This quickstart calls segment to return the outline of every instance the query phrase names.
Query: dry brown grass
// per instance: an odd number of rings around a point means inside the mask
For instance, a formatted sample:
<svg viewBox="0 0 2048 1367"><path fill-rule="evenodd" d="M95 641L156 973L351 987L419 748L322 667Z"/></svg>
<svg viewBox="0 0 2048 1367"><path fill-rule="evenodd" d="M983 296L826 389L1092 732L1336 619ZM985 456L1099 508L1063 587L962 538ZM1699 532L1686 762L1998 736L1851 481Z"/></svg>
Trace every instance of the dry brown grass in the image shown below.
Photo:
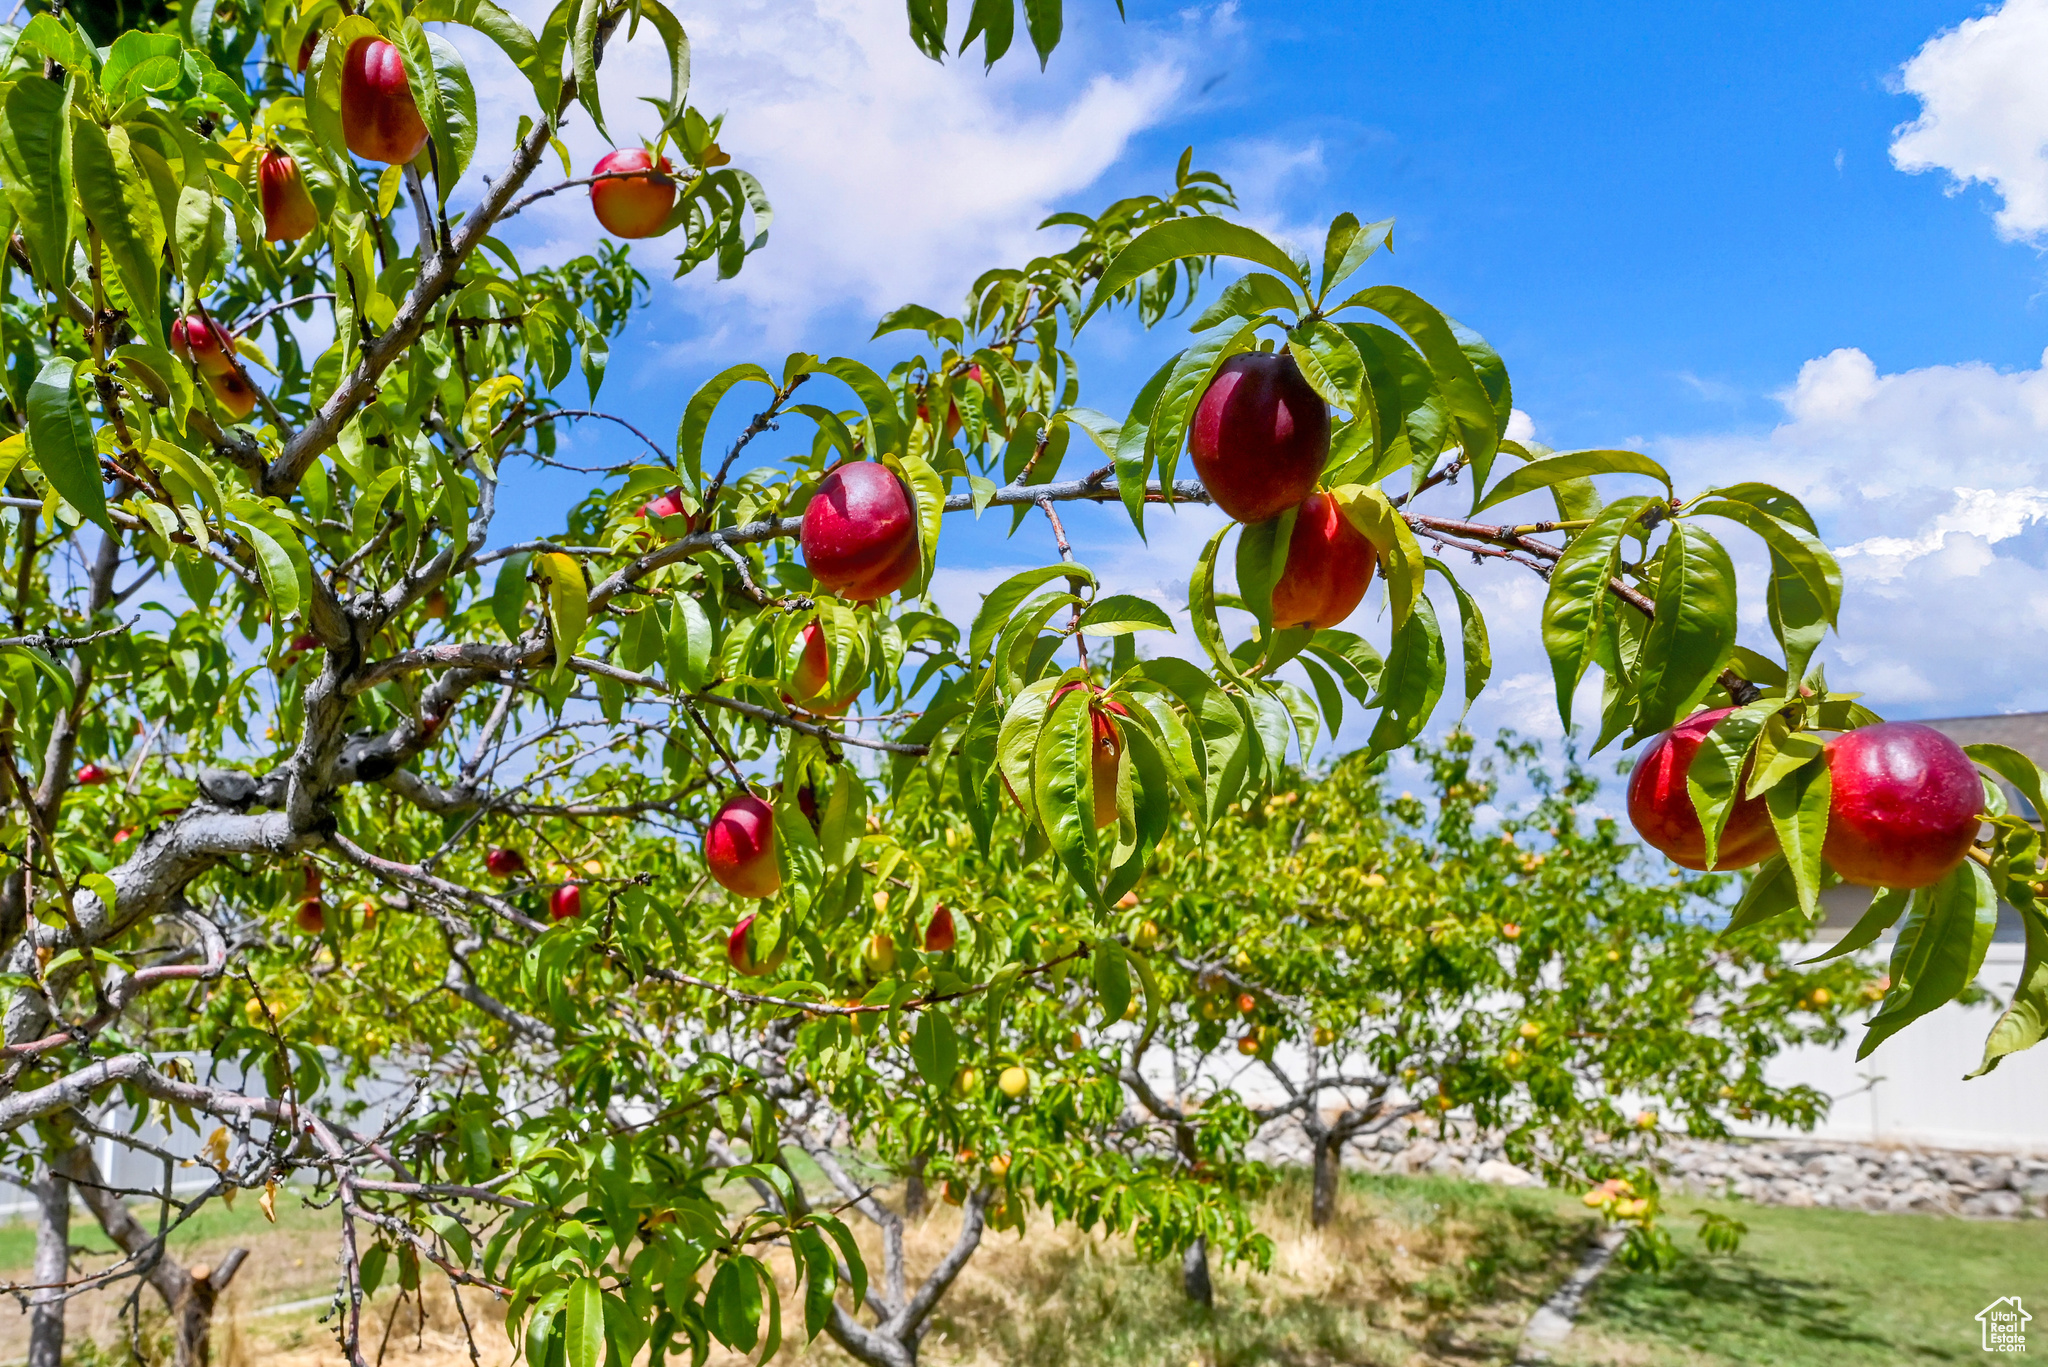
<svg viewBox="0 0 2048 1367"><path fill-rule="evenodd" d="M1544 1196L1515 1196L1453 1184L1359 1181L1330 1230L1307 1227L1305 1190L1285 1185L1261 1209L1261 1224L1276 1246L1270 1271L1216 1267L1217 1309L1205 1314L1180 1298L1178 1265L1143 1263L1126 1240L1090 1238L1040 1219L1023 1234L991 1235L941 1307L922 1359L933 1367L1033 1367L1093 1363L1132 1367L1207 1367L1465 1364L1504 1363L1528 1309L1564 1273L1581 1225ZM323 1306L267 1316L261 1306L320 1295L332 1286L332 1244L323 1227L236 1231L253 1254L219 1314L216 1360L223 1367L327 1367L342 1360ZM388 1367L470 1367L470 1348L447 1287L426 1290L424 1312L385 1289L365 1313L365 1352ZM117 1297L103 1293L76 1303L71 1330L81 1364L125 1358ZM504 1367L513 1360L500 1306L475 1293L463 1293L481 1367ZM933 1266L951 1244L958 1215L943 1206L909 1232L913 1275ZM784 1362L837 1366L851 1361L824 1337L803 1347L800 1303L786 1298ZM19 1356L26 1318L0 1315L0 1360ZM737 1367L747 1356L714 1352L716 1367ZM218 1255L203 1244L191 1256Z"/></svg>

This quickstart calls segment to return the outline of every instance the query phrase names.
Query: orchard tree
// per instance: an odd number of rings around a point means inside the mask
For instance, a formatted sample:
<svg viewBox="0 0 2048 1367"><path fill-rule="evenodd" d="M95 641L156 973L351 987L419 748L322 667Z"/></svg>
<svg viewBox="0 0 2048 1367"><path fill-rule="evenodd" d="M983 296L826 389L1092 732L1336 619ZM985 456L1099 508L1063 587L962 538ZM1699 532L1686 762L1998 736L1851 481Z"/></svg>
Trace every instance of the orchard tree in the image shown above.
<svg viewBox="0 0 2048 1367"><path fill-rule="evenodd" d="M1435 548L1549 579L1540 628L1566 709L1590 664L1606 677L1599 738L1653 742L1630 797L1639 828L1681 863L1722 868L1765 857L1734 922L1805 912L1831 877L1883 886L1857 943L1905 917L1872 1044L1968 984L2002 892L2028 917L2028 975L1985 1060L2037 1041L2045 992L2037 830L2004 811L1973 759L2042 804L2040 773L2013 753L1880 722L1808 666L1839 605L1840 573L1795 499L1746 483L1681 498L1656 463L1628 451L1548 452L1507 440L1507 368L1487 343L1399 285L1356 283L1393 231L1341 214L1313 262L1228 219L1229 191L1184 157L1169 192L1051 219L1072 244L976 280L960 313L907 305L882 321L893 365L810 355L738 361L687 402L671 448L595 407L610 347L644 294L619 249L529 271L499 235L536 198L587 190L595 222L730 276L766 241L768 199L688 99L688 38L659 1L563 0L536 33L487 0L298 5L204 6L102 45L57 11L9 31L0 83L5 383L0 749L7 989L0 1122L42 1200L31 1361L56 1364L69 1295L144 1277L201 1330L217 1284L165 1258L168 1231L211 1196L307 1179L340 1215L338 1336L358 1363L363 1298L389 1276L411 1295L424 1271L503 1297L526 1357L567 1367L723 1344L775 1350L784 1317L765 1251L790 1259L805 1323L879 1362L908 1363L943 1281L871 1289L841 1206L814 1204L781 1163L784 1142L866 1143L959 1189L972 1227L997 1205L990 1153L1063 1216L1176 1245L1225 1231L1255 1256L1224 1182L1198 1183L1120 1126L1097 1014L1120 1019L1149 966L1114 914L1182 816L1201 829L1268 794L1356 700L1378 753L1416 741L1447 684L1434 585L1459 612L1468 700L1487 682L1486 624ZM1059 508L1087 503L1153 529L1180 502L1215 503L1234 523L1206 545L1188 590L1200 665L1138 655L1131 638L1172 619L1074 561ZM82 1141L147 1118L202 1133L207 1192L153 1192L154 1230L112 1200L89 1201L126 1256L94 1274L67 1273L68 1182L102 1189ZM1219 258L1253 267L1219 291L1119 420L1082 405L1073 334L1104 307L1183 319ZM1058 558L997 588L963 631L928 600L948 517L1042 518ZM492 543L502 481L554 456L562 422L616 425L618 458L548 540ZM1733 562L1706 528L1733 522L1768 548L1775 661L1737 644ZM497 44L532 87L520 127L485 129L448 24ZM599 100L604 53L622 41L665 49L672 88L630 129ZM954 49L999 59L1017 36L1013 10L977 2ZM542 183L571 117L618 144L597 166ZM409 1104L380 1118L347 1103L347 1084L399 1071ZM1385 587L1382 645L1338 631L1376 579ZM767 391L729 446L706 448L726 397ZM952 42L943 4L918 0L911 36L935 57ZM1059 4L1033 0L1023 28L1043 61L1059 36ZM1484 523L1487 508L1547 490L1555 518ZM511 148L503 172L473 191L464 176L482 137ZM775 1198L734 1215L719 1184L751 1180ZM913 1086L962 1095L959 1119L906 1102ZM1653 492L1603 500L1595 475L1647 480Z"/></svg>
<svg viewBox="0 0 2048 1367"><path fill-rule="evenodd" d="M1187 830L1162 846L1129 942L1141 947L1167 1004L1125 1048L1125 1077L1151 1115L1180 1134L1216 1122L1237 1087L1275 1099L1250 1107L1252 1123L1295 1117L1312 1144L1311 1224L1334 1217L1343 1145L1389 1132L1438 1132L1452 1115L1501 1140L1509 1157L1568 1187L1627 1179L1646 1202L1630 1224L1645 1245L1663 1239L1652 1215L1655 1146L1669 1133L1723 1138L1732 1117L1809 1128L1825 1113L1827 1099L1806 1086L1776 1087L1764 1075L1770 1059L1790 1045L1839 1042L1845 1014L1881 996L1872 972L1846 956L1801 969L1784 956L1804 936L1787 920L1721 936L1728 877L1656 876L1611 819L1587 812L1599 783L1572 759L1553 773L1534 744L1504 735L1482 760L1468 732L1413 747L1433 789L1429 798L1382 792L1383 757L1361 753L1340 761L1326 778L1240 803L1198 843ZM1509 773L1534 786L1534 801L1481 823ZM1171 1056L1181 1095L1168 1095L1148 1078L1163 1053Z"/></svg>

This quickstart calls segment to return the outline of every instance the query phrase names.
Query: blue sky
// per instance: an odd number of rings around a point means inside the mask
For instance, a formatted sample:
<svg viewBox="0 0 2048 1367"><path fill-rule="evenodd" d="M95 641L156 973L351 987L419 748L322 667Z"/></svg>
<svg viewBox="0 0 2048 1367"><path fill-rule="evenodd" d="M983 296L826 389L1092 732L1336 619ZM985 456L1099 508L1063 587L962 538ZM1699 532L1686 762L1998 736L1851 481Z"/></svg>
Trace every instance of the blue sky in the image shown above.
<svg viewBox="0 0 2048 1367"><path fill-rule="evenodd" d="M1692 490L1732 478L1774 478L1809 500L1844 560L1851 600L1830 673L1896 717L2048 707L2038 674L2048 636L2048 333L2041 247L2048 234L2048 1L1839 5L1160 4L1131 0L1125 25L1105 0L1070 0L1069 35L1044 75L1015 56L986 76L973 59L938 68L909 49L899 0L731 0L679 7L694 38L697 102L729 113L724 146L761 175L779 210L774 239L735 282L669 281L657 243L636 247L655 302L616 348L603 404L666 437L695 385L724 365L798 349L890 358L865 340L879 311L912 299L950 308L974 273L1032 250L1037 218L1163 184L1184 145L1238 186L1248 222L1315 244L1333 212L1397 218L1396 254L1370 269L1420 292L1491 339L1507 358L1524 427L1552 447L1627 445L1658 455ZM1469 576L1493 623L1497 688L1474 722L1556 732L1534 618L1542 587L1489 567ZM1179 606L1194 553L1216 523L1199 512L1159 527L1146 547L1107 514L1071 519L1082 554L1124 588ZM1150 338L1114 319L1084 335L1085 404L1121 416L1134 389L1183 334L1171 324ZM939 599L959 614L1006 571L1051 557L1029 526L1016 540L949 527ZM597 229L580 200L565 195L529 213L512 238L544 259L588 250ZM607 59L606 107L666 86L656 47L638 42ZM515 487L501 532L522 536L558 526L563 487L554 476ZM467 42L489 129L521 113L522 83ZM580 167L603 150L591 129L567 134ZM580 457L621 459L595 430L575 439ZM1746 633L1762 645L1760 599ZM1384 634L1367 610L1353 626Z"/></svg>

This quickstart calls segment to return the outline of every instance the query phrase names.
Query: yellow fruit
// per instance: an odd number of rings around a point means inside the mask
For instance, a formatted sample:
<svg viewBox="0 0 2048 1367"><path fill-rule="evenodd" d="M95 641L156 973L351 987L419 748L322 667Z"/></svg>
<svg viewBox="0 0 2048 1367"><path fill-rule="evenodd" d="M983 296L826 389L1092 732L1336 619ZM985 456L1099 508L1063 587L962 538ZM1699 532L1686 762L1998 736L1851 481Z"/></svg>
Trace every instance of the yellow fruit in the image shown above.
<svg viewBox="0 0 2048 1367"><path fill-rule="evenodd" d="M1637 1114L1634 1122L1637 1128L1646 1131L1656 1128L1658 1121L1657 1111L1645 1109Z"/></svg>
<svg viewBox="0 0 2048 1367"><path fill-rule="evenodd" d="M244 1011L250 1022L261 1025L265 1020L265 1015L261 1002L253 996L246 1000Z"/></svg>
<svg viewBox="0 0 2048 1367"><path fill-rule="evenodd" d="M1832 995L1830 990L1824 987L1815 988L1811 995L1811 1001L1815 1007L1825 1007L1832 1001Z"/></svg>
<svg viewBox="0 0 2048 1367"><path fill-rule="evenodd" d="M1011 1167L1011 1157L1007 1154L1001 1154L992 1159L989 1165L990 1170L994 1177L999 1181L1006 1179Z"/></svg>
<svg viewBox="0 0 2048 1367"><path fill-rule="evenodd" d="M603 878L606 874L606 865L600 860L593 858L583 862L582 871L588 876L594 878Z"/></svg>
<svg viewBox="0 0 2048 1367"><path fill-rule="evenodd" d="M1381 889L1387 887L1387 879L1379 873L1369 873L1363 881L1366 888Z"/></svg>
<svg viewBox="0 0 2048 1367"><path fill-rule="evenodd" d="M1149 951L1156 946L1160 937L1160 928L1154 921L1147 919L1140 922L1132 936L1132 944L1136 949Z"/></svg>
<svg viewBox="0 0 2048 1367"><path fill-rule="evenodd" d="M1510 1048L1504 1052L1504 1062L1509 1069L1519 1068L1525 1060L1525 1056L1521 1050L1516 1048Z"/></svg>
<svg viewBox="0 0 2048 1367"><path fill-rule="evenodd" d="M1240 1038L1237 1046L1240 1053L1247 1056L1252 1056L1258 1054L1260 1046L1257 1037L1251 1033Z"/></svg>
<svg viewBox="0 0 2048 1367"><path fill-rule="evenodd" d="M1519 1028L1519 1035L1526 1040L1535 1040L1540 1034L1540 1027L1533 1022L1523 1022Z"/></svg>
<svg viewBox="0 0 2048 1367"><path fill-rule="evenodd" d="M1133 909L1139 905L1139 899L1135 891L1127 891L1115 904L1118 910L1128 910Z"/></svg>
<svg viewBox="0 0 2048 1367"><path fill-rule="evenodd" d="M895 969L897 962L897 950L890 935L878 933L870 938L863 950L863 963L871 975L878 977L885 976Z"/></svg>
<svg viewBox="0 0 2048 1367"><path fill-rule="evenodd" d="M1334 1030L1328 1027L1317 1027L1314 1033L1314 1042L1317 1047L1326 1048L1333 1044L1337 1038Z"/></svg>
<svg viewBox="0 0 2048 1367"><path fill-rule="evenodd" d="M962 1068L956 1073L952 1083L952 1091L955 1096L963 1099L971 1097L977 1093L981 1085L981 1076L976 1068L970 1066Z"/></svg>
<svg viewBox="0 0 2048 1367"><path fill-rule="evenodd" d="M1013 1065L1004 1069L998 1079L998 1087L1004 1096L1012 1100L1020 1099L1028 1091L1030 1084L1030 1075L1022 1066Z"/></svg>
<svg viewBox="0 0 2048 1367"><path fill-rule="evenodd" d="M890 893L885 889L880 889L872 894L871 901L877 915L885 915L890 902Z"/></svg>
<svg viewBox="0 0 2048 1367"><path fill-rule="evenodd" d="M1134 996L1128 1003L1122 1017L1123 1021L1134 1020L1140 1013L1140 1005L1138 999Z"/></svg>

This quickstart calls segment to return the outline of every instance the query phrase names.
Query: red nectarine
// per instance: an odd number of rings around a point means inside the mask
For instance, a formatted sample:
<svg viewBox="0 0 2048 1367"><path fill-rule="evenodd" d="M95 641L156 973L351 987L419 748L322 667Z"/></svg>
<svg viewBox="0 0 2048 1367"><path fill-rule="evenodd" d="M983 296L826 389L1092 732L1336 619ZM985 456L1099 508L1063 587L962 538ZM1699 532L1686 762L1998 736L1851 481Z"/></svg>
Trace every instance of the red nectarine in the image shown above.
<svg viewBox="0 0 2048 1367"><path fill-rule="evenodd" d="M892 470L876 461L845 462L826 476L803 513L800 538L805 564L823 589L852 602L869 602L884 598L915 578L921 563L915 508L908 488Z"/></svg>
<svg viewBox="0 0 2048 1367"><path fill-rule="evenodd" d="M1344 516L1335 499L1323 493L1313 493L1300 505L1283 571L1272 592L1272 621L1276 630L1305 625L1323 630L1340 624L1358 607L1370 585L1377 561L1376 547Z"/></svg>
<svg viewBox="0 0 2048 1367"><path fill-rule="evenodd" d="M1982 780L1966 753L1953 740L1930 727L1912 722L1880 723L1844 733L1828 743L1825 754L1831 777L1829 820L1822 856L1846 882L1868 886L1918 888L1933 885L1963 861L1978 831L1985 798Z"/></svg>
<svg viewBox="0 0 2048 1367"><path fill-rule="evenodd" d="M259 196L265 224L265 238L269 241L294 241L307 235L318 225L318 215L294 157L280 149L272 147L263 150L258 165Z"/></svg>
<svg viewBox="0 0 2048 1367"><path fill-rule="evenodd" d="M636 177L597 181L591 185L592 208L602 227L617 237L631 240L655 236L672 211L679 190L669 175L673 168L665 156L657 161L645 147L614 149L597 162L592 173L597 176L623 172L649 172Z"/></svg>
<svg viewBox="0 0 2048 1367"><path fill-rule="evenodd" d="M826 633L815 619L804 626L801 633L802 653L791 677L792 695L785 695L785 700L795 706L816 714L836 717L844 715L858 696L858 687L844 698L832 699L826 695L831 681L831 661Z"/></svg>
<svg viewBox="0 0 2048 1367"><path fill-rule="evenodd" d="M365 159L393 164L411 163L425 148L429 134L411 94L404 59L395 45L383 39L365 36L352 43L344 59L340 100L340 111L345 141L350 152Z"/></svg>
<svg viewBox="0 0 2048 1367"><path fill-rule="evenodd" d="M1305 380L1290 353L1242 353L1226 360L1196 405L1188 436L1194 467L1218 507L1242 523L1262 522L1305 500L1314 489L1330 450L1330 422L1327 404Z"/></svg>
<svg viewBox="0 0 2048 1367"><path fill-rule="evenodd" d="M1630 821L1645 841L1685 868L1706 871L1704 832L1686 785L1686 774L1703 740L1733 708L1697 712L1651 742L1638 759L1627 787L1627 804ZM1747 867L1778 851L1778 840L1763 797L1737 799L1726 821L1717 848L1716 871ZM1740 781L1746 784L1749 771L1745 764Z"/></svg>
<svg viewBox="0 0 2048 1367"><path fill-rule="evenodd" d="M725 889L743 897L762 898L774 895L781 885L776 859L772 806L750 793L742 792L726 801L705 831L704 854L710 875Z"/></svg>
<svg viewBox="0 0 2048 1367"><path fill-rule="evenodd" d="M786 956L787 945L779 947L765 958L759 956L752 932L757 914L750 913L736 924L728 936L727 955L730 964L737 973L750 977L766 975L779 966Z"/></svg>

